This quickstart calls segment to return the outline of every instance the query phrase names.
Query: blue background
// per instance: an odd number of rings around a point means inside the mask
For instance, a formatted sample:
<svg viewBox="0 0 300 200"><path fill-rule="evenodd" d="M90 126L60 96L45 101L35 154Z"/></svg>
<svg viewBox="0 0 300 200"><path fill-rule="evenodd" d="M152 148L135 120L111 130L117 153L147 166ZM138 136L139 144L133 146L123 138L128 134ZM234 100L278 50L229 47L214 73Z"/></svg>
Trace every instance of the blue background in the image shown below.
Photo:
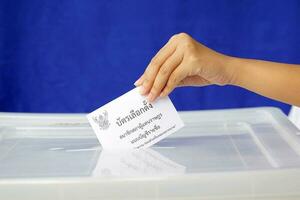
<svg viewBox="0 0 300 200"><path fill-rule="evenodd" d="M106 103L133 88L133 83L143 71L151 58L173 34L185 31L207 46L223 53L236 56L269 60L290 63L300 63L300 1L294 0L279 1L271 0L227 0L220 1L216 0L188 1L183 0L119 1L111 0L107 1L91 0L19 0L1 0L0 5L0 111L23 112L89 112ZM176 107L180 110L209 109L262 106L278 106L287 113L289 106L263 97L240 88L228 86L224 87L210 86L203 88L181 88L172 93L171 97Z"/></svg>

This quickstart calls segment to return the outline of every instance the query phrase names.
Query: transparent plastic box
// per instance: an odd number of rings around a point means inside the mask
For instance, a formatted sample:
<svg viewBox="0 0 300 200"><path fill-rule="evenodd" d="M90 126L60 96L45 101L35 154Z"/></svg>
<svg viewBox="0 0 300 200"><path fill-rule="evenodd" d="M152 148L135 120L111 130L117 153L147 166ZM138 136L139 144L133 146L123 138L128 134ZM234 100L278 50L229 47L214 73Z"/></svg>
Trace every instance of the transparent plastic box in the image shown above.
<svg viewBox="0 0 300 200"><path fill-rule="evenodd" d="M127 151L103 151L98 141L87 121L85 114L36 114L14 113L0 113L0 200L55 200L138 199L228 199L232 200L239 199L300 199L300 142L299 131L287 118L282 112L274 108L251 108L251 109L179 112L185 124L184 128L148 149Z"/></svg>

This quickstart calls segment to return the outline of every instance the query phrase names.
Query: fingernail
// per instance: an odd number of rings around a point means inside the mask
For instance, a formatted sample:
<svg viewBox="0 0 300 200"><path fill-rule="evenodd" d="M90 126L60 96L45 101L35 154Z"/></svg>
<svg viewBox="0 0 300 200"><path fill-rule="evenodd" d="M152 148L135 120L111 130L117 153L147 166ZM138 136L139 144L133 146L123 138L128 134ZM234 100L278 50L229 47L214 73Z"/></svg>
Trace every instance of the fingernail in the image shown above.
<svg viewBox="0 0 300 200"><path fill-rule="evenodd" d="M154 100L154 95L151 93L150 93L147 98L149 102L153 102Z"/></svg>
<svg viewBox="0 0 300 200"><path fill-rule="evenodd" d="M135 81L134 85L137 86L139 86L141 83L141 78L139 78L139 79Z"/></svg>

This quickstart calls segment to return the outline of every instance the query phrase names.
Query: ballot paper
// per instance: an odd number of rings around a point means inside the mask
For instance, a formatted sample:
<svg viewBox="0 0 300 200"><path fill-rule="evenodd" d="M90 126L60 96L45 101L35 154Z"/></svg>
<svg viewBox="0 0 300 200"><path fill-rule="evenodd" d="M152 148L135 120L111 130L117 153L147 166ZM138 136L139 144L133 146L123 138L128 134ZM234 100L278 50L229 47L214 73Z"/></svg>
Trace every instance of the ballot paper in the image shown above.
<svg viewBox="0 0 300 200"><path fill-rule="evenodd" d="M153 102L148 102L145 96L140 95L139 88L135 88L116 99L101 107L87 115L88 120L92 127L103 149L128 149L147 148L180 129L184 126L184 125L171 101L168 97L160 98Z"/></svg>

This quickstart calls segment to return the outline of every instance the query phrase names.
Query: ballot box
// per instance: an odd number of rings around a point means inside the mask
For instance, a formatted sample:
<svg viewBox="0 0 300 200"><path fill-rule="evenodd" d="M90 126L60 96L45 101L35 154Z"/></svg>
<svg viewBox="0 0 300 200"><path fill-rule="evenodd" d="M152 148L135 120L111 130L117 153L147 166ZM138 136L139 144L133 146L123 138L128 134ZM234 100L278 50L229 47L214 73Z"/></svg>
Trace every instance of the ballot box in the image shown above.
<svg viewBox="0 0 300 200"><path fill-rule="evenodd" d="M233 200L264 199L300 199L300 139L299 132L281 111L275 108L252 108L244 109L180 112L181 117L185 124L184 128L148 149L115 151L102 149L86 118L85 114L42 114L0 113L0 200L59 200L142 199L185 199Z"/></svg>

